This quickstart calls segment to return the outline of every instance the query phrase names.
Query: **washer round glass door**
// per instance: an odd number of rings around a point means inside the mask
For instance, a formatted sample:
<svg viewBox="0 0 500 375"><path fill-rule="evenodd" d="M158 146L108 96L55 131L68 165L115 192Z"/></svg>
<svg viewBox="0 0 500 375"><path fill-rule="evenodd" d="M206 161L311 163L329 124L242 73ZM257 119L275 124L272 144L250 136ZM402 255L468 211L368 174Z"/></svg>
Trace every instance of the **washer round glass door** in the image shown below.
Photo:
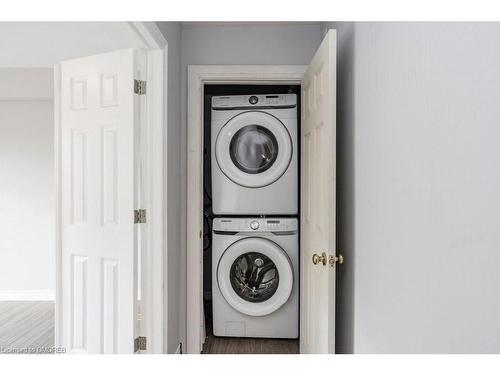
<svg viewBox="0 0 500 375"><path fill-rule="evenodd" d="M242 313L253 316L262 316L267 315L279 309L289 299L293 285L293 272L291 263L286 253L278 245L271 241L263 238L252 237L239 240L228 247L219 260L217 271L217 279L219 288L226 301L235 309Z"/></svg>
<svg viewBox="0 0 500 375"><path fill-rule="evenodd" d="M224 125L217 136L215 147L215 154L217 162L223 173L234 182L245 187L262 187L270 184L280 178L287 169L290 163L292 155L292 141L287 129L277 118L265 112L249 111L235 116Z"/></svg>

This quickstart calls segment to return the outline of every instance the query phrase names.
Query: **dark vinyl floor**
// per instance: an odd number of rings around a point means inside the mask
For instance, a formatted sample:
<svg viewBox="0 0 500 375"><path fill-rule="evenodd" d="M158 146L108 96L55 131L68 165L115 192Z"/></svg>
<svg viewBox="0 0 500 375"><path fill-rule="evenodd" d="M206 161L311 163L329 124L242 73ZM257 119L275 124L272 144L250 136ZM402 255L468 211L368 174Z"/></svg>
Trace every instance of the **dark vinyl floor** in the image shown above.
<svg viewBox="0 0 500 375"><path fill-rule="evenodd" d="M299 354L299 345L298 340L278 339L239 338L216 337L209 335L206 340L202 354Z"/></svg>

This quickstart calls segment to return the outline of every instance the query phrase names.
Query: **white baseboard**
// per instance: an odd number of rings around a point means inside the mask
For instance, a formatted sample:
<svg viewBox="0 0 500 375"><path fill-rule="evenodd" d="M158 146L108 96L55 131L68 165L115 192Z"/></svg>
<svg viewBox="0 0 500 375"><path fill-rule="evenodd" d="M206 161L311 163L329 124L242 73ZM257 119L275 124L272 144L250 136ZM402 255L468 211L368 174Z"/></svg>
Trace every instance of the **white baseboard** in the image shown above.
<svg viewBox="0 0 500 375"><path fill-rule="evenodd" d="M0 290L0 301L55 301L55 290Z"/></svg>

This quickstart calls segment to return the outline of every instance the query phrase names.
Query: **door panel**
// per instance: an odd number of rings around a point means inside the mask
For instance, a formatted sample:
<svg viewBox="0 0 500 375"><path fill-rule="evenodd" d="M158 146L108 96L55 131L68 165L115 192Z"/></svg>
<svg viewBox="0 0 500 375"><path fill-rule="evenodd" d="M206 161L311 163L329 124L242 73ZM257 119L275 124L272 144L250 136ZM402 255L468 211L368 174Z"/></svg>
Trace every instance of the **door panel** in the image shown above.
<svg viewBox="0 0 500 375"><path fill-rule="evenodd" d="M60 287L62 291L61 312L62 345L70 352L91 353L132 353L137 332L137 261L138 237L133 212L138 203L137 164L138 152L137 141L139 121L137 99L134 93L134 79L138 59L145 58L141 51L123 50L114 52L71 60L60 63L61 81L60 101L61 149L61 256L62 277Z"/></svg>
<svg viewBox="0 0 500 375"><path fill-rule="evenodd" d="M331 267L328 260L325 266L321 263L314 265L312 261L313 255L325 252L327 257L335 255L335 175L336 153L336 30L330 30L325 37L310 64L302 80L301 165L301 319L300 348L302 353L335 353L335 266Z"/></svg>

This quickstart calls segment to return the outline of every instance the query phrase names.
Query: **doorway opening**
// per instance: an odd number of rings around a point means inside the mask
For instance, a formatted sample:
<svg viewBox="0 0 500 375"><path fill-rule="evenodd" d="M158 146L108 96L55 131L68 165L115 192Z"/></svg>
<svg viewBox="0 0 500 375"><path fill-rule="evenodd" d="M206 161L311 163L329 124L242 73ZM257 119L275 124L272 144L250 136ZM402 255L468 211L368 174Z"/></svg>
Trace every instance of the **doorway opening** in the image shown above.
<svg viewBox="0 0 500 375"><path fill-rule="evenodd" d="M211 354L241 353L256 354L293 354L299 352L298 337L299 318L298 313L299 258L298 254L298 210L294 216L290 211L280 215L278 210L275 214L267 215L222 214L213 209L212 178L217 179L217 167L213 164L220 162L215 153L215 143L220 139L213 135L220 130L212 128L212 101L214 97L253 96L273 101L284 95L295 100L296 126L293 130L294 139L300 132L300 84L205 84L203 93L203 278L203 317L206 335L202 353ZM224 322L224 319L235 319L233 308L244 310L247 303L249 309L254 310L264 306L269 299L282 288L286 281L286 273L276 260L274 252L268 257L255 251L261 245L257 242L251 245L251 252L243 254L235 259L231 268L227 270L233 277L230 282L242 303L240 307L223 307L226 303L223 297L224 293L221 277L224 273L224 257L228 257L229 248L236 246L234 239L226 250L227 239L235 236L234 228L229 231L220 230L226 225L242 226L249 220L262 226L297 225L294 230L245 234L244 228L235 238L239 246L261 235L260 240L278 244L277 251L284 254L285 261L292 265L290 294L285 297L286 302L278 310L260 318L253 317L254 311L247 311L249 321ZM255 133L259 143L258 165L263 169L261 157L268 163L275 162L278 142L272 132L257 124L251 124L251 131ZM299 165L296 161L300 152L297 141L293 143L294 162L291 166L287 164L285 170L296 168L296 173L294 181L297 194L292 199L296 199L296 206L299 207ZM240 150L248 159L242 161L235 156L231 156L233 163L241 163L246 167L253 166L252 154L249 150L249 137L244 135L247 139L245 144L240 146ZM253 262L263 262L252 269L256 276L261 271L261 283L250 290L248 280L241 280L246 277L250 278L249 259ZM254 109L260 112L267 110L263 107ZM271 236L279 233L280 237L276 239ZM255 328L252 324L261 325L263 328ZM280 323L283 327L281 331L276 328ZM216 176L212 175L212 170L216 170ZM228 313L228 317L217 316ZM251 107L242 110L253 111ZM239 132L245 131L243 127Z"/></svg>
<svg viewBox="0 0 500 375"><path fill-rule="evenodd" d="M49 68L12 68L0 68L0 85L4 88L0 96L0 177L3 182L0 191L0 205L5 214L0 217L2 232L0 243L0 348L7 353L14 352L22 352L29 353L32 349L42 347L51 348L54 344L55 256L54 226L55 214L53 132L54 107L53 102L53 70Z"/></svg>
<svg viewBox="0 0 500 375"><path fill-rule="evenodd" d="M68 23L36 22L31 23L14 22L0 24L2 35L9 35L5 40L3 56L0 60L0 86L4 89L0 95L0 138L2 161L0 175L4 182L0 188L0 201L9 214L3 215L1 223L4 230L0 244L0 346L3 353L59 353L69 351L75 340L69 324L62 324L63 314L75 320L80 316L85 330L81 336L83 341L99 332L101 322L107 314L88 314L87 291L107 292L97 288L85 287L81 304L75 304L71 312L62 308L63 292L72 289L76 283L62 277L62 211L66 218L73 208L61 205L60 164L81 164L85 173L90 165L83 156L87 146L87 135L76 135L72 144L78 152L68 158L68 151L61 157L61 63L113 51L140 50L147 54L147 76L138 78L148 82L147 122L148 138L140 140L147 151L141 156L148 161L148 171L143 173L143 182L148 188L148 207L160 207L148 210L149 228L139 240L148 241L143 254L138 255L137 266L149 271L141 273L141 301L144 307L136 320L141 320L141 335L148 336L148 352L162 352L163 341L162 236L163 153L162 149L163 109L163 55L166 42L155 33L155 24L120 22L90 22ZM86 188L97 180L86 182L78 179L83 173L72 178L76 189L69 189L66 182L64 190L85 194ZM82 76L72 81L73 93L87 93L86 78ZM104 96L100 106L108 108L117 107L116 96ZM104 86L112 91L116 89L115 76L103 76ZM88 101L72 101L70 108L82 112ZM81 262L80 279L85 282L92 280L85 275L88 263ZM112 133L106 140L112 145L117 145ZM75 210L86 215L86 207L77 206ZM117 309L108 314L121 318L121 312ZM64 125L68 129L75 124L69 119ZM133 82L129 80L127 85L133 95ZM30 54L21 53L34 44ZM103 169L101 175L115 177ZM98 199L94 199L88 204L96 206ZM123 217L133 217L133 212L127 213Z"/></svg>
<svg viewBox="0 0 500 375"><path fill-rule="evenodd" d="M204 348L204 344L207 339L203 303L203 227L204 223L203 206L204 201L203 178L204 156L203 152L204 128L204 91L206 85L246 85L251 86L300 85L307 66L291 65L257 65L247 66L225 65L199 66L193 65L188 67L188 158L187 225L190 230L187 235L187 304L186 325L187 331L185 349L187 353L201 353Z"/></svg>

